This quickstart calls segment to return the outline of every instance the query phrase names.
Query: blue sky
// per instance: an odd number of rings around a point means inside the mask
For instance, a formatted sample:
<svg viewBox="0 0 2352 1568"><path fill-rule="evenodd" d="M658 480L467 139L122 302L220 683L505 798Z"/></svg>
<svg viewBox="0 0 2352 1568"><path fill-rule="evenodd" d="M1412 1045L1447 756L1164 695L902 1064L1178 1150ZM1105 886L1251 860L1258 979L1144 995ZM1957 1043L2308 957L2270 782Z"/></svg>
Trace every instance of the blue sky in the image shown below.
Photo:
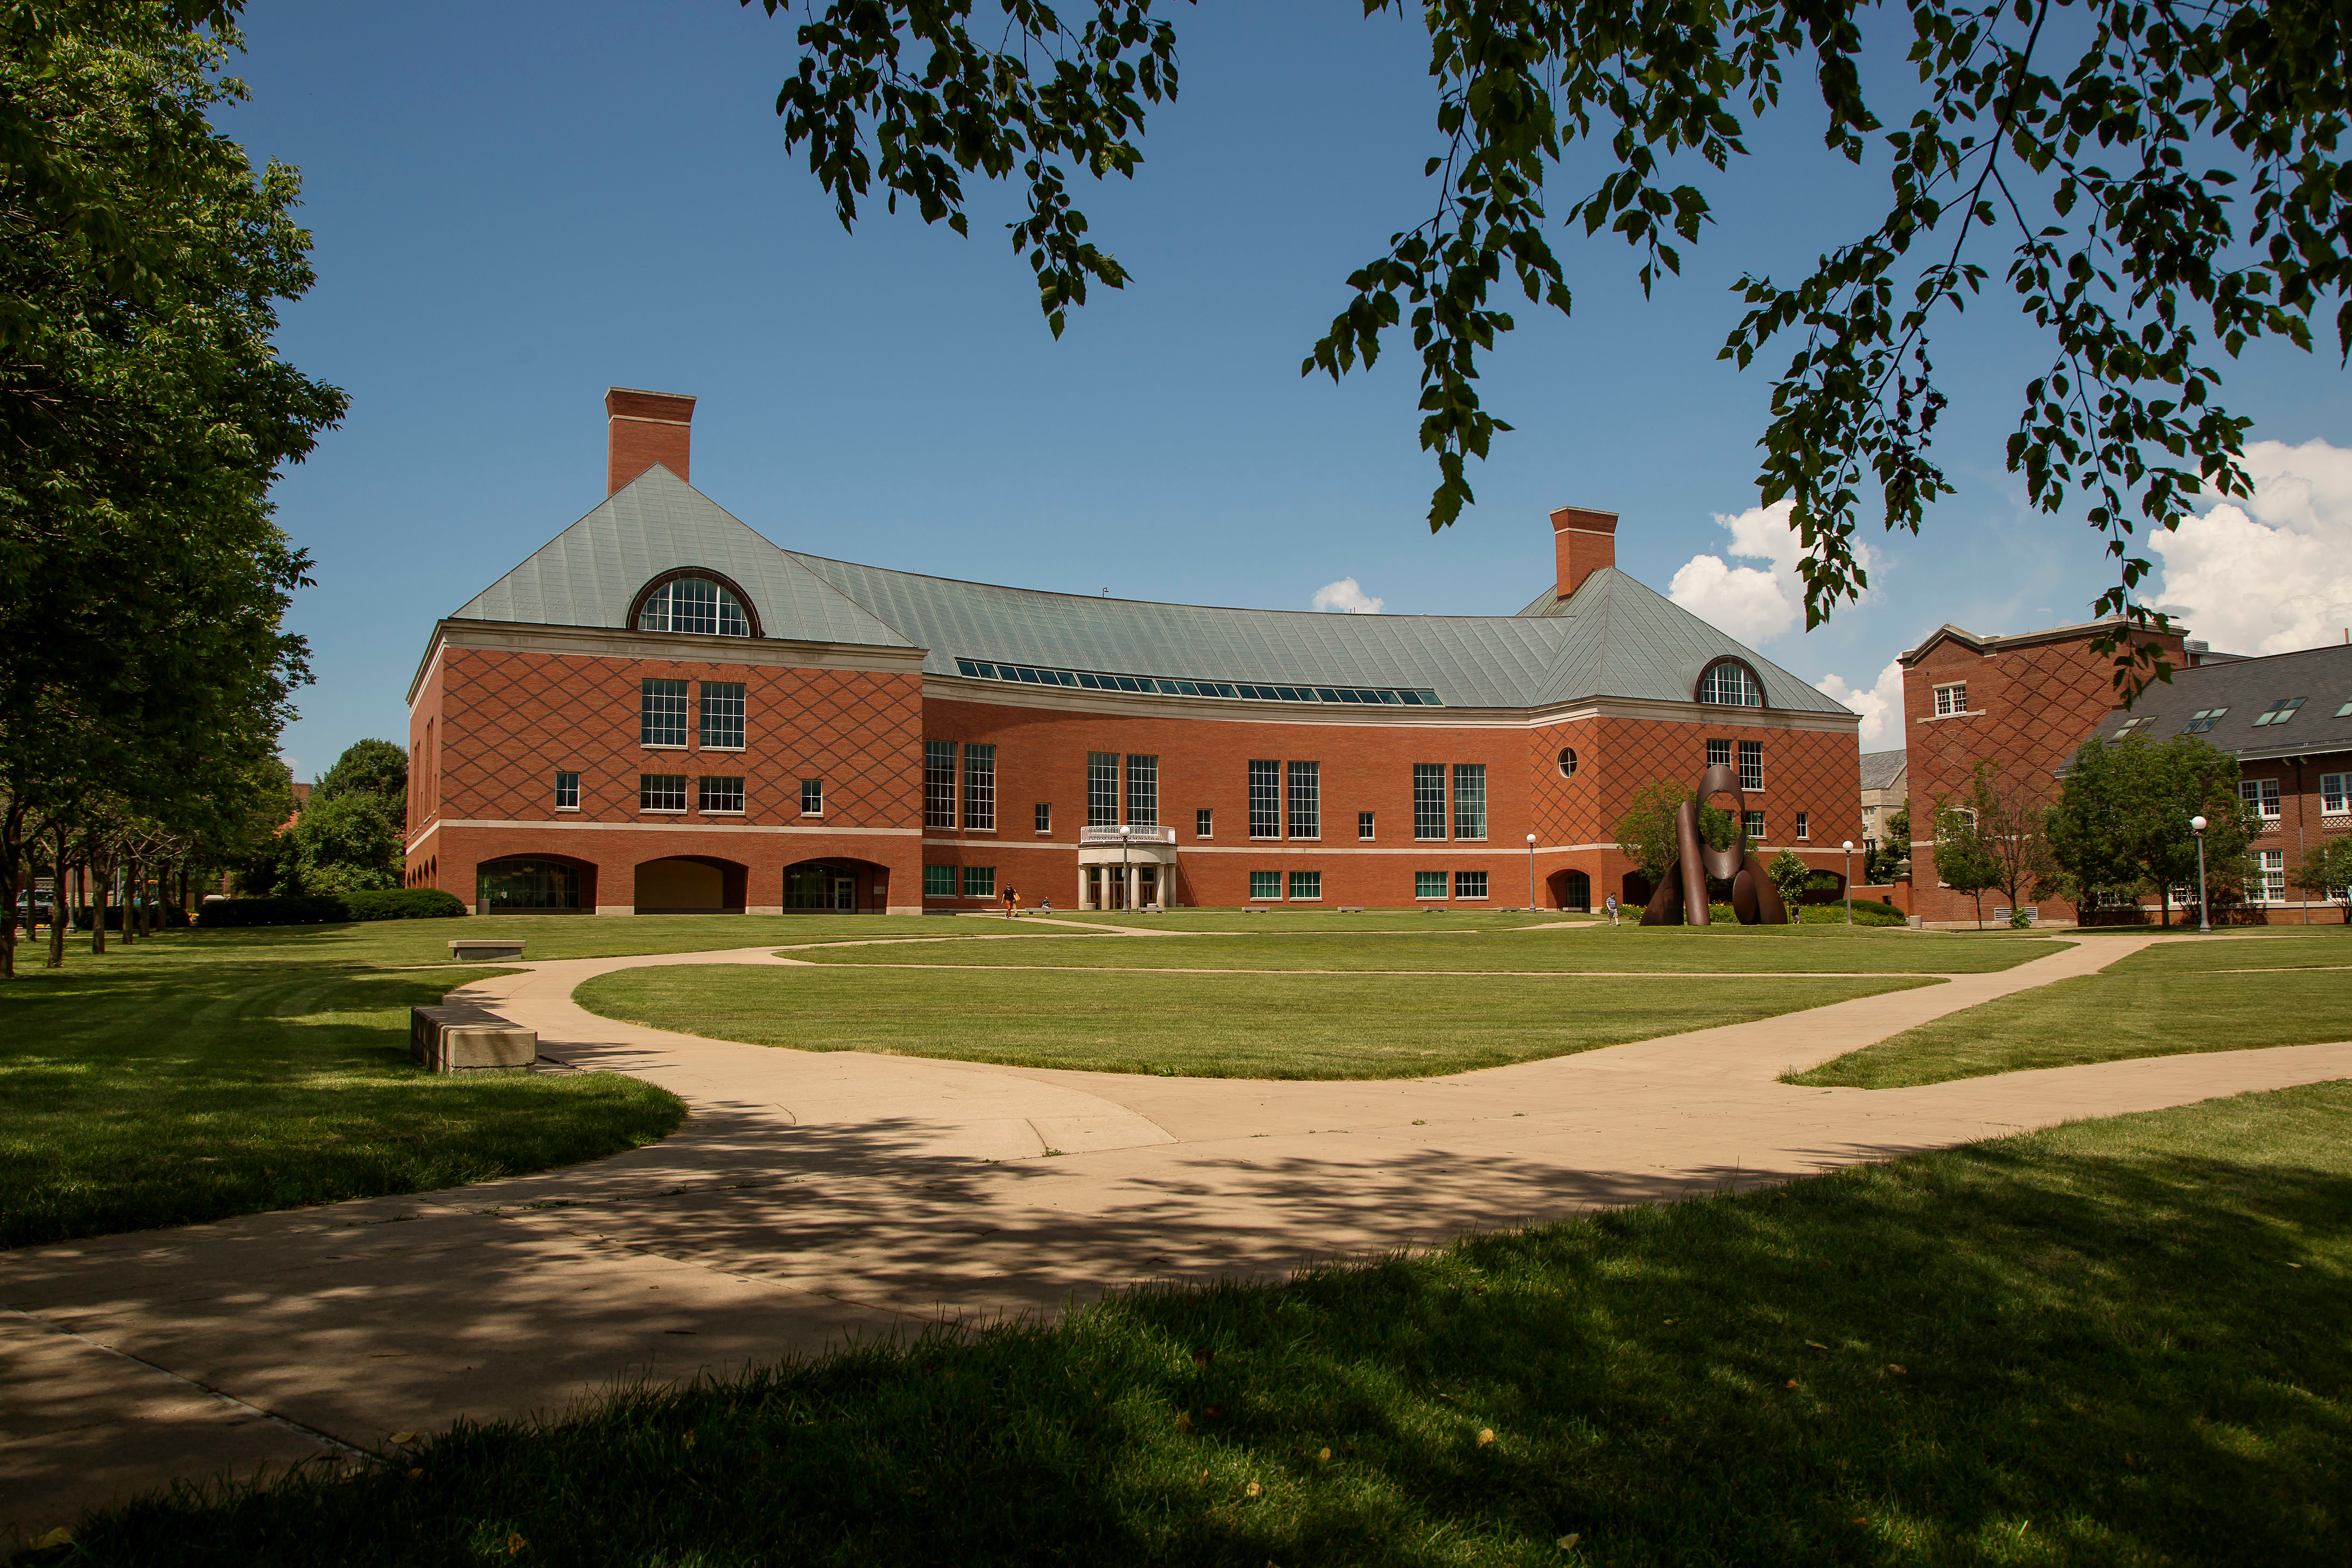
<svg viewBox="0 0 2352 1568"><path fill-rule="evenodd" d="M1472 475L1480 504L1435 536L1423 521L1433 470L1417 447L1415 362L1404 339L1370 375L1302 380L1297 364L1347 295L1343 279L1426 206L1421 163L1435 142L1418 26L1359 16L1356 2L1209 6L1179 15L1183 93L1151 118L1139 180L1079 189L1097 239L1136 274L1125 292L1098 291L1055 343L1002 230L1013 193L977 192L971 239L876 208L852 237L783 142L773 94L793 61L790 25L726 1L357 6L262 1L247 11L248 103L221 121L254 154L301 166L320 283L285 316L286 355L352 393L351 417L278 486L281 522L318 562L291 620L313 643L317 672L285 750L306 778L361 736L404 737L404 692L432 625L602 499L605 385L696 393L696 484L780 544L906 569L1118 596L1304 609L1342 578L1392 612L1508 613L1551 578L1549 509L1568 502L1620 511L1620 565L1716 616L1805 678L1868 692L1895 654L1945 620L1994 633L2080 619L2107 579L2089 530L2031 511L2000 452L2040 349L2000 300L1946 328L1936 356L1952 401L1938 448L1959 489L1934 510L1924 538L1876 539L1875 592L1818 632L1774 631L1789 576L1769 561L1770 520L1720 523L1749 510L1769 382L1713 357L1740 311L1727 285L1746 267L1792 279L1820 248L1868 225L1881 181L1827 158L1801 107L1753 140L1759 155L1708 186L1721 220L1654 300L1643 300L1622 245L1560 235L1577 302L1572 321L1527 310L1484 380L1488 405L1517 427ZM2302 552L2326 561L2352 519L2352 389L2333 359L2258 348L2227 388L2303 501L2247 508L2198 560L2202 605L2234 605L2218 643L2317 638L2352 591L2328 586L2297 620L2248 619L2245 579Z"/></svg>

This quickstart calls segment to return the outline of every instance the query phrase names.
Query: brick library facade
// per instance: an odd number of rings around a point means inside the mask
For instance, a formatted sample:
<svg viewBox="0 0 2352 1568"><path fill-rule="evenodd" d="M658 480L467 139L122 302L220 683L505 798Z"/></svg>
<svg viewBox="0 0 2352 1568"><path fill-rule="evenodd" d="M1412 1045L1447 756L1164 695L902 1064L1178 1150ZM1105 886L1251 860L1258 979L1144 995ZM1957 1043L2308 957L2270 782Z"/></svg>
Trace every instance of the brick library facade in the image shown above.
<svg viewBox="0 0 2352 1568"><path fill-rule="evenodd" d="M1612 836L1635 791L1663 777L1691 784L1712 761L1740 770L1750 831L1769 857L1785 846L1832 874L1860 831L1857 717L1614 568L1615 516L1568 508L1553 514L1556 580L1515 616L1369 616L1214 609L1041 593L858 566L778 548L689 486L691 398L615 389L605 399L610 439L606 501L434 629L411 689L410 884L446 889L482 912L952 911L991 908L1011 889L1031 908L1265 907L1592 908L1611 893L1638 906L1650 890Z"/></svg>

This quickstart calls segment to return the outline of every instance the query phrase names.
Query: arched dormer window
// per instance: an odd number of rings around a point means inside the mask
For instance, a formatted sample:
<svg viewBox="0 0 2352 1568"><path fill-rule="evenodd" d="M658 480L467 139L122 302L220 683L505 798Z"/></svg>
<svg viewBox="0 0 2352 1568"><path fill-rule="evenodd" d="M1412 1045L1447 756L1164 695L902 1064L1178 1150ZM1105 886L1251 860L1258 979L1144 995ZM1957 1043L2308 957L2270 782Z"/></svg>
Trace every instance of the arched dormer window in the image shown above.
<svg viewBox="0 0 2352 1568"><path fill-rule="evenodd" d="M1700 679L1696 698L1700 703L1758 708L1765 705L1761 682L1750 668L1737 659L1722 659L1709 666Z"/></svg>
<svg viewBox="0 0 2352 1568"><path fill-rule="evenodd" d="M739 588L718 574L697 568L663 574L640 592L630 621L636 630L749 637L760 636L756 617Z"/></svg>

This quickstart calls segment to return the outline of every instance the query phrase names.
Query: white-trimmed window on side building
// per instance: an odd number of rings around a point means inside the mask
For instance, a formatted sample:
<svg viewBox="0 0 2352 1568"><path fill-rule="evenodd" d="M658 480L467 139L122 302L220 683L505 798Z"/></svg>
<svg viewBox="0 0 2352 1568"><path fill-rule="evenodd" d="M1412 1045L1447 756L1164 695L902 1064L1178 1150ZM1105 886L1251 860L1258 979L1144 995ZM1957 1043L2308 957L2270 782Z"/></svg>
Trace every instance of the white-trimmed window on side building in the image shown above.
<svg viewBox="0 0 2352 1568"><path fill-rule="evenodd" d="M2352 772L2321 774L2319 784L2323 816L2339 816L2352 814Z"/></svg>
<svg viewBox="0 0 2352 1568"><path fill-rule="evenodd" d="M1457 840L1484 841L1487 835L1486 764L1454 764L1453 771L1454 797L1453 805L1454 837Z"/></svg>
<svg viewBox="0 0 2352 1568"><path fill-rule="evenodd" d="M668 812L684 812L687 808L686 775L656 774L640 774L640 809L646 811Z"/></svg>
<svg viewBox="0 0 2352 1568"><path fill-rule="evenodd" d="M698 780L698 810L703 814L742 815L744 808L744 780L740 776L704 776Z"/></svg>
<svg viewBox="0 0 2352 1568"><path fill-rule="evenodd" d="M1760 791L1764 788L1764 755L1762 742L1742 740L1738 744L1739 783L1743 790Z"/></svg>
<svg viewBox="0 0 2352 1568"><path fill-rule="evenodd" d="M1733 759L1733 742L1727 739L1708 739L1706 742L1706 766L1711 767L1731 767Z"/></svg>
<svg viewBox="0 0 2352 1568"><path fill-rule="evenodd" d="M993 831L995 827L995 746L992 743L966 743L964 749L962 823L966 830Z"/></svg>
<svg viewBox="0 0 2352 1568"><path fill-rule="evenodd" d="M2286 899L2286 876L2285 851L2282 849L2265 849L2260 851L2261 881L2257 896L2265 903L2284 903Z"/></svg>
<svg viewBox="0 0 2352 1568"><path fill-rule="evenodd" d="M1052 807L1050 803L1039 802L1034 805L1034 830L1039 836L1049 836L1052 832Z"/></svg>
<svg viewBox="0 0 2352 1568"><path fill-rule="evenodd" d="M1320 871L1293 871L1288 874L1288 898L1293 900L1319 900L1322 897Z"/></svg>
<svg viewBox="0 0 2352 1568"><path fill-rule="evenodd" d="M995 867L968 867L961 868L962 896L971 899L992 898L995 893Z"/></svg>
<svg viewBox="0 0 2352 1568"><path fill-rule="evenodd" d="M1967 713L1967 683L1959 682L1936 686L1933 689L1934 713L1936 717L1949 717Z"/></svg>
<svg viewBox="0 0 2352 1568"><path fill-rule="evenodd" d="M1250 899L1254 901L1280 900L1282 873L1274 869L1250 872Z"/></svg>
<svg viewBox="0 0 2352 1568"><path fill-rule="evenodd" d="M957 784L957 743L944 741L925 742L925 823L926 828L951 830L956 826Z"/></svg>
<svg viewBox="0 0 2352 1568"><path fill-rule="evenodd" d="M1248 816L1249 837L1254 839L1273 839L1281 837L1281 764L1280 761L1260 759L1248 762ZM1254 891L1253 898L1262 896Z"/></svg>
<svg viewBox="0 0 2352 1568"><path fill-rule="evenodd" d="M1288 784L1287 805L1287 837L1296 839L1319 839L1319 762L1291 761L1287 763Z"/></svg>
<svg viewBox="0 0 2352 1568"><path fill-rule="evenodd" d="M1413 769L1414 812L1414 836L1417 840L1444 840L1447 835L1446 765L1440 763L1415 763Z"/></svg>
<svg viewBox="0 0 2352 1568"><path fill-rule="evenodd" d="M2277 825L2282 817L2282 798L2279 781L2273 779L2241 780L2238 786L2242 800L2254 807L2266 828Z"/></svg>
<svg viewBox="0 0 2352 1568"><path fill-rule="evenodd" d="M1747 811L1742 813L1742 822L1743 831L1748 839L1759 843L1766 842L1766 814L1761 811Z"/></svg>
<svg viewBox="0 0 2352 1568"><path fill-rule="evenodd" d="M1443 870L1419 871L1415 873L1415 898L1419 900L1443 900L1448 897L1449 885L1448 873Z"/></svg>
<svg viewBox="0 0 2352 1568"><path fill-rule="evenodd" d="M803 816L823 816L824 812L824 787L823 779L802 779L800 783L800 810Z"/></svg>
<svg viewBox="0 0 2352 1568"><path fill-rule="evenodd" d="M554 802L557 810L578 810L580 806L580 774L575 772L558 772L555 775Z"/></svg>
<svg viewBox="0 0 2352 1568"><path fill-rule="evenodd" d="M647 679L641 681L641 744L649 747L684 747L688 744L687 683L684 679Z"/></svg>
<svg viewBox="0 0 2352 1568"><path fill-rule="evenodd" d="M1375 839L1375 813L1369 811L1359 812L1358 820L1358 837L1360 841L1371 841Z"/></svg>
<svg viewBox="0 0 2352 1568"><path fill-rule="evenodd" d="M1158 754L1129 754L1126 759L1127 770L1126 789L1127 822L1138 826L1157 826L1159 799Z"/></svg>
<svg viewBox="0 0 2352 1568"><path fill-rule="evenodd" d="M746 687L743 683L703 681L700 685L699 715L701 745L708 749L740 750L745 747L747 707Z"/></svg>
<svg viewBox="0 0 2352 1568"><path fill-rule="evenodd" d="M1488 896L1488 872L1481 871L1457 871L1454 875L1454 898L1461 900L1486 900Z"/></svg>
<svg viewBox="0 0 2352 1568"><path fill-rule="evenodd" d="M1087 826L1114 826L1119 822L1119 753L1089 752L1087 760Z"/></svg>
<svg viewBox="0 0 2352 1568"><path fill-rule="evenodd" d="M1809 826L1809 812L1801 811L1796 814L1795 838L1799 841L1809 841L1810 837Z"/></svg>
<svg viewBox="0 0 2352 1568"><path fill-rule="evenodd" d="M926 865L924 868L924 897L931 899L953 899L957 893L957 868L950 865Z"/></svg>
<svg viewBox="0 0 2352 1568"><path fill-rule="evenodd" d="M1208 838L1213 836L1213 808L1197 808L1196 813L1195 833L1197 838Z"/></svg>

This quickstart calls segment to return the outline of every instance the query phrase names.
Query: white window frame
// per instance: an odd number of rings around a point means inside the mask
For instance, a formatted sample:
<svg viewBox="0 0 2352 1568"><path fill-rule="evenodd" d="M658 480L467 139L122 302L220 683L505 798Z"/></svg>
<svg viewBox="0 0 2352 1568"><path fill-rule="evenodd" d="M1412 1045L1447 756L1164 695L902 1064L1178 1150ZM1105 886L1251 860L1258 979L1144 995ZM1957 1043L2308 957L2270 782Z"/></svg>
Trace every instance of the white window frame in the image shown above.
<svg viewBox="0 0 2352 1568"><path fill-rule="evenodd" d="M1453 768L1452 828L1454 841L1483 842L1488 838L1489 826L1487 781L1487 765L1455 763Z"/></svg>
<svg viewBox="0 0 2352 1568"><path fill-rule="evenodd" d="M1248 762L1246 799L1248 837L1254 840L1273 840L1281 838L1283 763L1275 759L1252 759Z"/></svg>
<svg viewBox="0 0 2352 1568"><path fill-rule="evenodd" d="M799 781L801 815L807 816L824 816L825 809L824 779L820 778L803 778Z"/></svg>
<svg viewBox="0 0 2352 1568"><path fill-rule="evenodd" d="M699 743L702 750L719 751L744 751L748 731L748 693L746 682L699 682L698 711ZM718 705L718 716L723 726L714 732L712 721L714 702ZM723 738L731 732L732 740Z"/></svg>
<svg viewBox="0 0 2352 1568"><path fill-rule="evenodd" d="M1286 897L1289 901L1320 901L1322 898L1322 872L1318 870L1290 870L1286 876Z"/></svg>
<svg viewBox="0 0 2352 1568"><path fill-rule="evenodd" d="M2320 791L2323 816L2352 815L2352 772L2320 774Z"/></svg>
<svg viewBox="0 0 2352 1568"><path fill-rule="evenodd" d="M966 743L963 747L964 759L962 773L963 795L961 820L964 831L995 832L996 824L995 798L996 787L996 749L994 743Z"/></svg>
<svg viewBox="0 0 2352 1568"><path fill-rule="evenodd" d="M1286 783L1285 818L1286 837L1300 840L1320 840L1320 795L1319 761L1287 761L1285 767Z"/></svg>
<svg viewBox="0 0 2352 1568"><path fill-rule="evenodd" d="M575 771L557 770L555 776L554 797L554 810L578 812L581 808L580 773Z"/></svg>
<svg viewBox="0 0 2352 1568"><path fill-rule="evenodd" d="M1746 791L1760 792L1765 788L1764 754L1762 742L1744 740L1738 742L1738 775L1741 788Z"/></svg>
<svg viewBox="0 0 2352 1568"><path fill-rule="evenodd" d="M663 678L644 678L641 681L641 721L640 742L643 749L686 750L690 731L688 720L688 681Z"/></svg>
<svg viewBox="0 0 2352 1568"><path fill-rule="evenodd" d="M1795 839L1800 842L1810 842L1810 831L1809 812L1800 811L1796 815ZM1875 808L1872 808L1865 813L1866 816L1875 812ZM1865 822L1865 830L1871 826L1870 822Z"/></svg>
<svg viewBox="0 0 2352 1568"><path fill-rule="evenodd" d="M1446 783L1446 765L1443 763L1414 763L1413 769L1414 807L1414 837L1417 841L1441 842L1446 840L1449 819Z"/></svg>
<svg viewBox="0 0 2352 1568"><path fill-rule="evenodd" d="M952 741L925 741L925 826L929 829L952 831L957 824L957 788L958 768L957 743Z"/></svg>
<svg viewBox="0 0 2352 1568"><path fill-rule="evenodd" d="M2266 827L2276 825L2283 820L2283 795L2279 781L2275 779L2245 779L2240 781L2238 787L2242 801L2253 805Z"/></svg>
<svg viewBox="0 0 2352 1568"><path fill-rule="evenodd" d="M733 775L704 775L698 778L696 787L696 809L698 815L711 815L739 816L744 815L745 779ZM732 794L736 803L733 806L709 805L713 793L710 786L729 782L733 784Z"/></svg>
<svg viewBox="0 0 2352 1568"><path fill-rule="evenodd" d="M954 899L957 895L958 875L959 869L956 866L928 864L924 866L924 897L928 899Z"/></svg>
<svg viewBox="0 0 2352 1568"><path fill-rule="evenodd" d="M1488 872L1482 870L1456 870L1454 875L1454 899L1458 900L1483 900L1489 898L1490 878Z"/></svg>
<svg viewBox="0 0 2352 1568"><path fill-rule="evenodd" d="M639 812L664 815L683 815L688 809L688 796L685 775L640 773ZM676 781L677 804L674 806L647 805L646 798L653 789L651 780Z"/></svg>
<svg viewBox="0 0 2352 1568"><path fill-rule="evenodd" d="M1127 754L1125 796L1128 823L1138 826L1158 826L1158 810L1160 799L1159 773L1159 754Z"/></svg>
<svg viewBox="0 0 2352 1568"><path fill-rule="evenodd" d="M1967 704L1967 681L1936 685L1933 689L1934 716L1939 718L1965 715L1969 711Z"/></svg>
<svg viewBox="0 0 2352 1568"><path fill-rule="evenodd" d="M969 899L993 899L996 895L996 869L993 866L982 867L963 866L961 869L961 879L963 897Z"/></svg>
<svg viewBox="0 0 2352 1568"><path fill-rule="evenodd" d="M2263 886L2260 902L2272 905L2286 902L2286 868L2284 848L2258 850L2263 876Z"/></svg>
<svg viewBox="0 0 2352 1568"><path fill-rule="evenodd" d="M1253 902L1281 901L1283 882L1281 870L1253 870L1248 873L1250 880L1249 900ZM1262 892L1258 890L1263 880L1271 879L1272 892Z"/></svg>
<svg viewBox="0 0 2352 1568"><path fill-rule="evenodd" d="M1415 872L1415 897L1417 900L1433 901L1444 900L1450 897L1451 883L1450 873L1444 870ZM1433 881L1436 889L1433 892L1426 889Z"/></svg>
<svg viewBox="0 0 2352 1568"><path fill-rule="evenodd" d="M1376 837L1375 815L1372 811L1359 811L1358 816L1358 841L1375 841Z"/></svg>

